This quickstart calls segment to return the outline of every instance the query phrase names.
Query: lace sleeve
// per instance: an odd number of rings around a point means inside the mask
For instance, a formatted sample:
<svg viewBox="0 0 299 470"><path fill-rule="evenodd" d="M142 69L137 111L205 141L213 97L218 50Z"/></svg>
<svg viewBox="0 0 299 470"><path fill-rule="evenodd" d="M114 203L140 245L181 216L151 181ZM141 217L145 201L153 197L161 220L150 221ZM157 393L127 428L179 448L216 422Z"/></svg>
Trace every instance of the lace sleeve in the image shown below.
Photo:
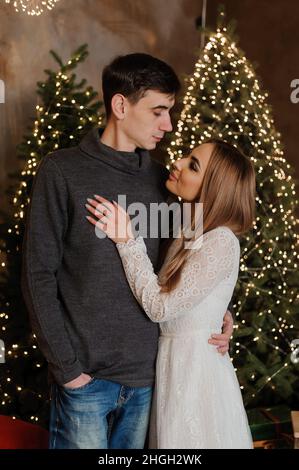
<svg viewBox="0 0 299 470"><path fill-rule="evenodd" d="M173 319L189 311L197 305L222 281L231 275L239 258L239 243L231 231L225 228L218 228L203 235L203 242L200 249L190 250L190 254L182 270L180 281L174 290L169 293L162 293L158 281L158 277L154 272L152 264L148 256L143 238L139 237L124 244L116 244L119 252L129 285L134 295L150 319L154 322L162 322Z"/></svg>

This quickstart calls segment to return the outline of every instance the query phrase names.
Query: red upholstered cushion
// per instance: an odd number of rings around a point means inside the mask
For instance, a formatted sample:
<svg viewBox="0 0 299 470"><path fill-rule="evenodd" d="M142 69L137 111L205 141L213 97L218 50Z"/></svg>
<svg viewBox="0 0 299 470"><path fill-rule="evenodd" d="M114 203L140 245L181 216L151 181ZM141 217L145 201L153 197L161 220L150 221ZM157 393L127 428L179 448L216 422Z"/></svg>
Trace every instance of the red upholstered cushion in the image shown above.
<svg viewBox="0 0 299 470"><path fill-rule="evenodd" d="M48 432L40 426L28 423L17 419L13 419L8 416L0 416L0 449L37 449L39 448L48 449Z"/></svg>

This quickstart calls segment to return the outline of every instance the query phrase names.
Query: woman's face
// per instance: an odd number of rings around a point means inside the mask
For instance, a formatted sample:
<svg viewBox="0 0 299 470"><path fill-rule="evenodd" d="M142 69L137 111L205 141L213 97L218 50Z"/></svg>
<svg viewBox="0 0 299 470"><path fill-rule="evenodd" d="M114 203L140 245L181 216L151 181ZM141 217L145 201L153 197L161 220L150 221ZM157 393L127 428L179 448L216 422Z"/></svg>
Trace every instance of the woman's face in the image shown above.
<svg viewBox="0 0 299 470"><path fill-rule="evenodd" d="M176 161L172 166L172 170L166 184L167 189L174 194L181 197L183 201L189 202L194 201L199 194L203 180L214 146L212 143L205 143L193 149L189 156Z"/></svg>

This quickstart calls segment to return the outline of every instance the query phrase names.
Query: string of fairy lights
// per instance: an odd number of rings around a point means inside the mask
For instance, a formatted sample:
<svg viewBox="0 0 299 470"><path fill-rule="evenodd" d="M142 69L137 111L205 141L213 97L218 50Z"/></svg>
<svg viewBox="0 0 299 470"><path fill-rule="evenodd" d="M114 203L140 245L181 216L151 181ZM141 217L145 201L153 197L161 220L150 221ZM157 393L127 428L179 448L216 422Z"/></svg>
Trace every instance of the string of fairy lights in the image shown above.
<svg viewBox="0 0 299 470"><path fill-rule="evenodd" d="M37 118L34 122L33 134L32 135L40 150L45 143L45 120L52 122L47 127L51 138L53 151L61 147L60 140L62 131L55 129L55 122L59 117L64 115L64 107L71 104L73 112L78 114L80 123L77 127L76 132L82 130L85 120L94 121L95 117L84 115L84 106L77 102L75 98L70 99L65 95L65 91L69 82L70 78L67 74L60 71L56 75L55 85L56 87L55 95L57 100L55 103L56 112L51 113L41 105L36 105ZM14 236L20 235L20 225L23 221L25 214L25 209L31 200L27 196L27 183L24 179L30 179L35 176L43 152L38 150L30 153L30 157L21 173L22 177L19 187L13 199L13 203L15 208L14 217L16 223L13 227L8 229L8 233ZM26 357L30 357L30 351L28 347L23 348L18 344L12 344L9 350L5 351L4 345L0 350L0 363L1 361L1 355L6 355L11 359L18 360L20 353ZM4 392L1 398L1 404L4 408L10 398L8 393ZM68 65L72 66L75 63L80 61L80 57L78 54L68 61ZM0 312L0 320L9 321L9 316L7 312ZM35 334L32 334L33 343L31 348L35 351L38 348ZM39 422L39 416L33 415L29 418L34 422ZM100 115L94 125L102 126L102 120ZM67 137L71 142L74 138L74 135L64 133L64 137ZM19 394L24 389L20 386L16 384L16 390ZM5 334L6 328L5 324L2 324L0 335L1 339L1 331ZM9 384L13 381L9 375L5 380ZM6 266L6 262L2 262L1 267L5 272ZM37 361L34 366L38 369L42 366ZM90 96L90 91L86 89L85 93L87 97ZM26 141L29 147L32 143L31 140ZM36 393L38 398L42 398L41 394ZM5 305L9 307L8 301ZM15 419L17 417L11 416Z"/></svg>
<svg viewBox="0 0 299 470"><path fill-rule="evenodd" d="M287 274L298 270L298 236L295 231L298 223L294 215L294 210L297 203L295 185L291 176L285 175L291 166L285 160L279 133L272 131L274 124L267 101L268 94L262 92L253 68L229 37L225 27L219 27L215 33L210 36L195 67L193 75L187 79L187 90L183 100L183 106L175 135L168 148L169 160L168 168L187 151L202 143L212 137L217 137L237 145L249 128L255 132L250 131L247 136L251 148L250 157L256 168L258 184L260 188L280 183L276 196L279 204L267 203L257 194L256 200L258 213L253 226L253 237L248 236L241 256L239 281L245 289L245 294L234 306L239 323L234 326L236 330L245 326L245 319L241 320L243 308L250 296L267 296L277 307L281 302L291 304L299 298L294 289L288 287L285 278ZM276 319L270 306L257 314L261 317L266 314L273 322L273 341L258 327L252 342L263 342L272 349L278 351L285 357L290 356L292 363L299 363L297 343L289 340L284 332L294 329L294 325L281 316ZM272 380L291 364L287 358L272 374L267 376L262 384L250 395L253 400L268 384L274 390L275 386ZM270 270L275 270L281 281L274 291L258 287L258 281L263 279ZM279 236L267 238L262 234L277 221L284 224L284 232ZM247 266L247 261L254 251L262 258L262 266ZM236 357L244 348L247 354L251 355L251 349L238 341L234 344ZM234 98L237 92L241 97L243 91L249 95L245 104L241 101L237 104ZM203 105L208 106L212 123L205 123ZM290 249L283 249L285 239L289 239ZM287 351L276 344L282 338ZM284 202L288 198L293 200L286 209ZM267 154L265 147L272 147L271 154ZM235 122L233 131L227 120ZM288 307L285 312L287 316L291 314ZM255 380L255 373L251 373L251 379ZM224 80L226 84L224 94L223 85ZM248 79L242 81L244 74ZM273 173L268 176L269 168ZM227 80L231 80L229 89ZM210 83L214 89L209 90Z"/></svg>
<svg viewBox="0 0 299 470"><path fill-rule="evenodd" d="M14 8L17 13L24 13L30 16L39 16L46 10L52 10L56 4L60 0L5 0L5 3L12 3Z"/></svg>

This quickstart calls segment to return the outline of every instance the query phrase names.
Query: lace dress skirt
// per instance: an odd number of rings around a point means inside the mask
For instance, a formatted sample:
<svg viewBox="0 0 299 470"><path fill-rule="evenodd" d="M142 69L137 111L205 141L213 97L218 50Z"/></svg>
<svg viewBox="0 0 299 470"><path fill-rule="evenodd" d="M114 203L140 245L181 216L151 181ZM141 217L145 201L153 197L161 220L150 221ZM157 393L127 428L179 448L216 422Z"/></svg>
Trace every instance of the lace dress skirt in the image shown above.
<svg viewBox="0 0 299 470"><path fill-rule="evenodd" d="M153 401L150 430L150 448L167 449L249 449L253 447L251 435L237 378L228 353L224 356L218 353L215 347L207 343L211 330L203 330L189 334L160 335L156 370L156 383Z"/></svg>

